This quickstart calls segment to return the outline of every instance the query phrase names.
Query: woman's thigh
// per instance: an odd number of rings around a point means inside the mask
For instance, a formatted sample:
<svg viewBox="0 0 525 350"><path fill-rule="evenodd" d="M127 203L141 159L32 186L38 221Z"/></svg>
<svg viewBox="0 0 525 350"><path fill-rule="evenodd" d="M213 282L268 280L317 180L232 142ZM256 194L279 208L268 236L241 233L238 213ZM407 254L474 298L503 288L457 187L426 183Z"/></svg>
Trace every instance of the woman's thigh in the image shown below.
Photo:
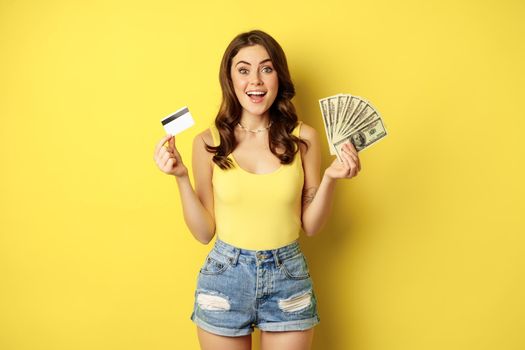
<svg viewBox="0 0 525 350"><path fill-rule="evenodd" d="M202 350L251 350L251 334L246 336L232 337L222 336L211 333L204 330L197 326L197 330L200 346Z"/></svg>
<svg viewBox="0 0 525 350"><path fill-rule="evenodd" d="M267 332L265 331L261 331L261 350L310 350L313 338L314 330L315 329L312 328L302 331Z"/></svg>

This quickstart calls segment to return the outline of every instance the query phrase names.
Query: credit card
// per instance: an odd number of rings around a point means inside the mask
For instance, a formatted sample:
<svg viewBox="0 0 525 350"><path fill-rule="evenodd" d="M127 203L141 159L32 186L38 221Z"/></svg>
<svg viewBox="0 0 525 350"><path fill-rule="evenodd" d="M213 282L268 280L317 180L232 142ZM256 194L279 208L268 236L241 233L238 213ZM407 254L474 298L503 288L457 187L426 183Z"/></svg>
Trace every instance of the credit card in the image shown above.
<svg viewBox="0 0 525 350"><path fill-rule="evenodd" d="M161 120L161 122L167 134L175 135L185 130L194 125L194 121L190 112L187 106L185 106L172 113Z"/></svg>

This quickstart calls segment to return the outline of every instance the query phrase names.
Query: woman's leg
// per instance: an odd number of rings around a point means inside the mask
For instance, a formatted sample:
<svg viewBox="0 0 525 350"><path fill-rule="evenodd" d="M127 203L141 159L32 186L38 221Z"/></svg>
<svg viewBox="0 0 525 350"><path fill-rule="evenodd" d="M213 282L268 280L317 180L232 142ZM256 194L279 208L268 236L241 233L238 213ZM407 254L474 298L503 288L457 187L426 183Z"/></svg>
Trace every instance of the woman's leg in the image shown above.
<svg viewBox="0 0 525 350"><path fill-rule="evenodd" d="M204 330L197 326L197 330L200 346L202 350L251 350L251 334L249 335L237 337L232 337L222 336L211 333Z"/></svg>
<svg viewBox="0 0 525 350"><path fill-rule="evenodd" d="M303 331L296 331L274 332L261 331L261 350L310 350L313 338L314 328Z"/></svg>

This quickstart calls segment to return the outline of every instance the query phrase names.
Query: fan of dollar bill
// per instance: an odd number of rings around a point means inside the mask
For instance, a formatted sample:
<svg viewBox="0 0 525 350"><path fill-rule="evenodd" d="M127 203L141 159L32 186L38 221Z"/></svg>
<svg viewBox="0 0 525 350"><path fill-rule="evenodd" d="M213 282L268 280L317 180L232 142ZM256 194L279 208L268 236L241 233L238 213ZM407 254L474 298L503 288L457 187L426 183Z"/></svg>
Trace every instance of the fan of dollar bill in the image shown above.
<svg viewBox="0 0 525 350"><path fill-rule="evenodd" d="M330 154L335 154L341 162L340 152L344 144L349 141L353 144L357 151L361 151L387 135L386 129L379 113L370 102L363 98L347 94L336 94L319 100L320 107L330 148Z"/></svg>

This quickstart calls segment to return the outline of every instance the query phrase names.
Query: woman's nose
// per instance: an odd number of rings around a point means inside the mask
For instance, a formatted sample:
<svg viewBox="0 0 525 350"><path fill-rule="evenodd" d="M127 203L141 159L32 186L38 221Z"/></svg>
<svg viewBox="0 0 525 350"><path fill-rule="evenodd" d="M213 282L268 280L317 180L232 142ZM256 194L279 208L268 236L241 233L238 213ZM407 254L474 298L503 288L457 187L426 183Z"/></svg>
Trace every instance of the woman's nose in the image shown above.
<svg viewBox="0 0 525 350"><path fill-rule="evenodd" d="M261 85L262 83L262 79L261 81L260 77L258 73L255 73L251 78L250 83L253 85Z"/></svg>

